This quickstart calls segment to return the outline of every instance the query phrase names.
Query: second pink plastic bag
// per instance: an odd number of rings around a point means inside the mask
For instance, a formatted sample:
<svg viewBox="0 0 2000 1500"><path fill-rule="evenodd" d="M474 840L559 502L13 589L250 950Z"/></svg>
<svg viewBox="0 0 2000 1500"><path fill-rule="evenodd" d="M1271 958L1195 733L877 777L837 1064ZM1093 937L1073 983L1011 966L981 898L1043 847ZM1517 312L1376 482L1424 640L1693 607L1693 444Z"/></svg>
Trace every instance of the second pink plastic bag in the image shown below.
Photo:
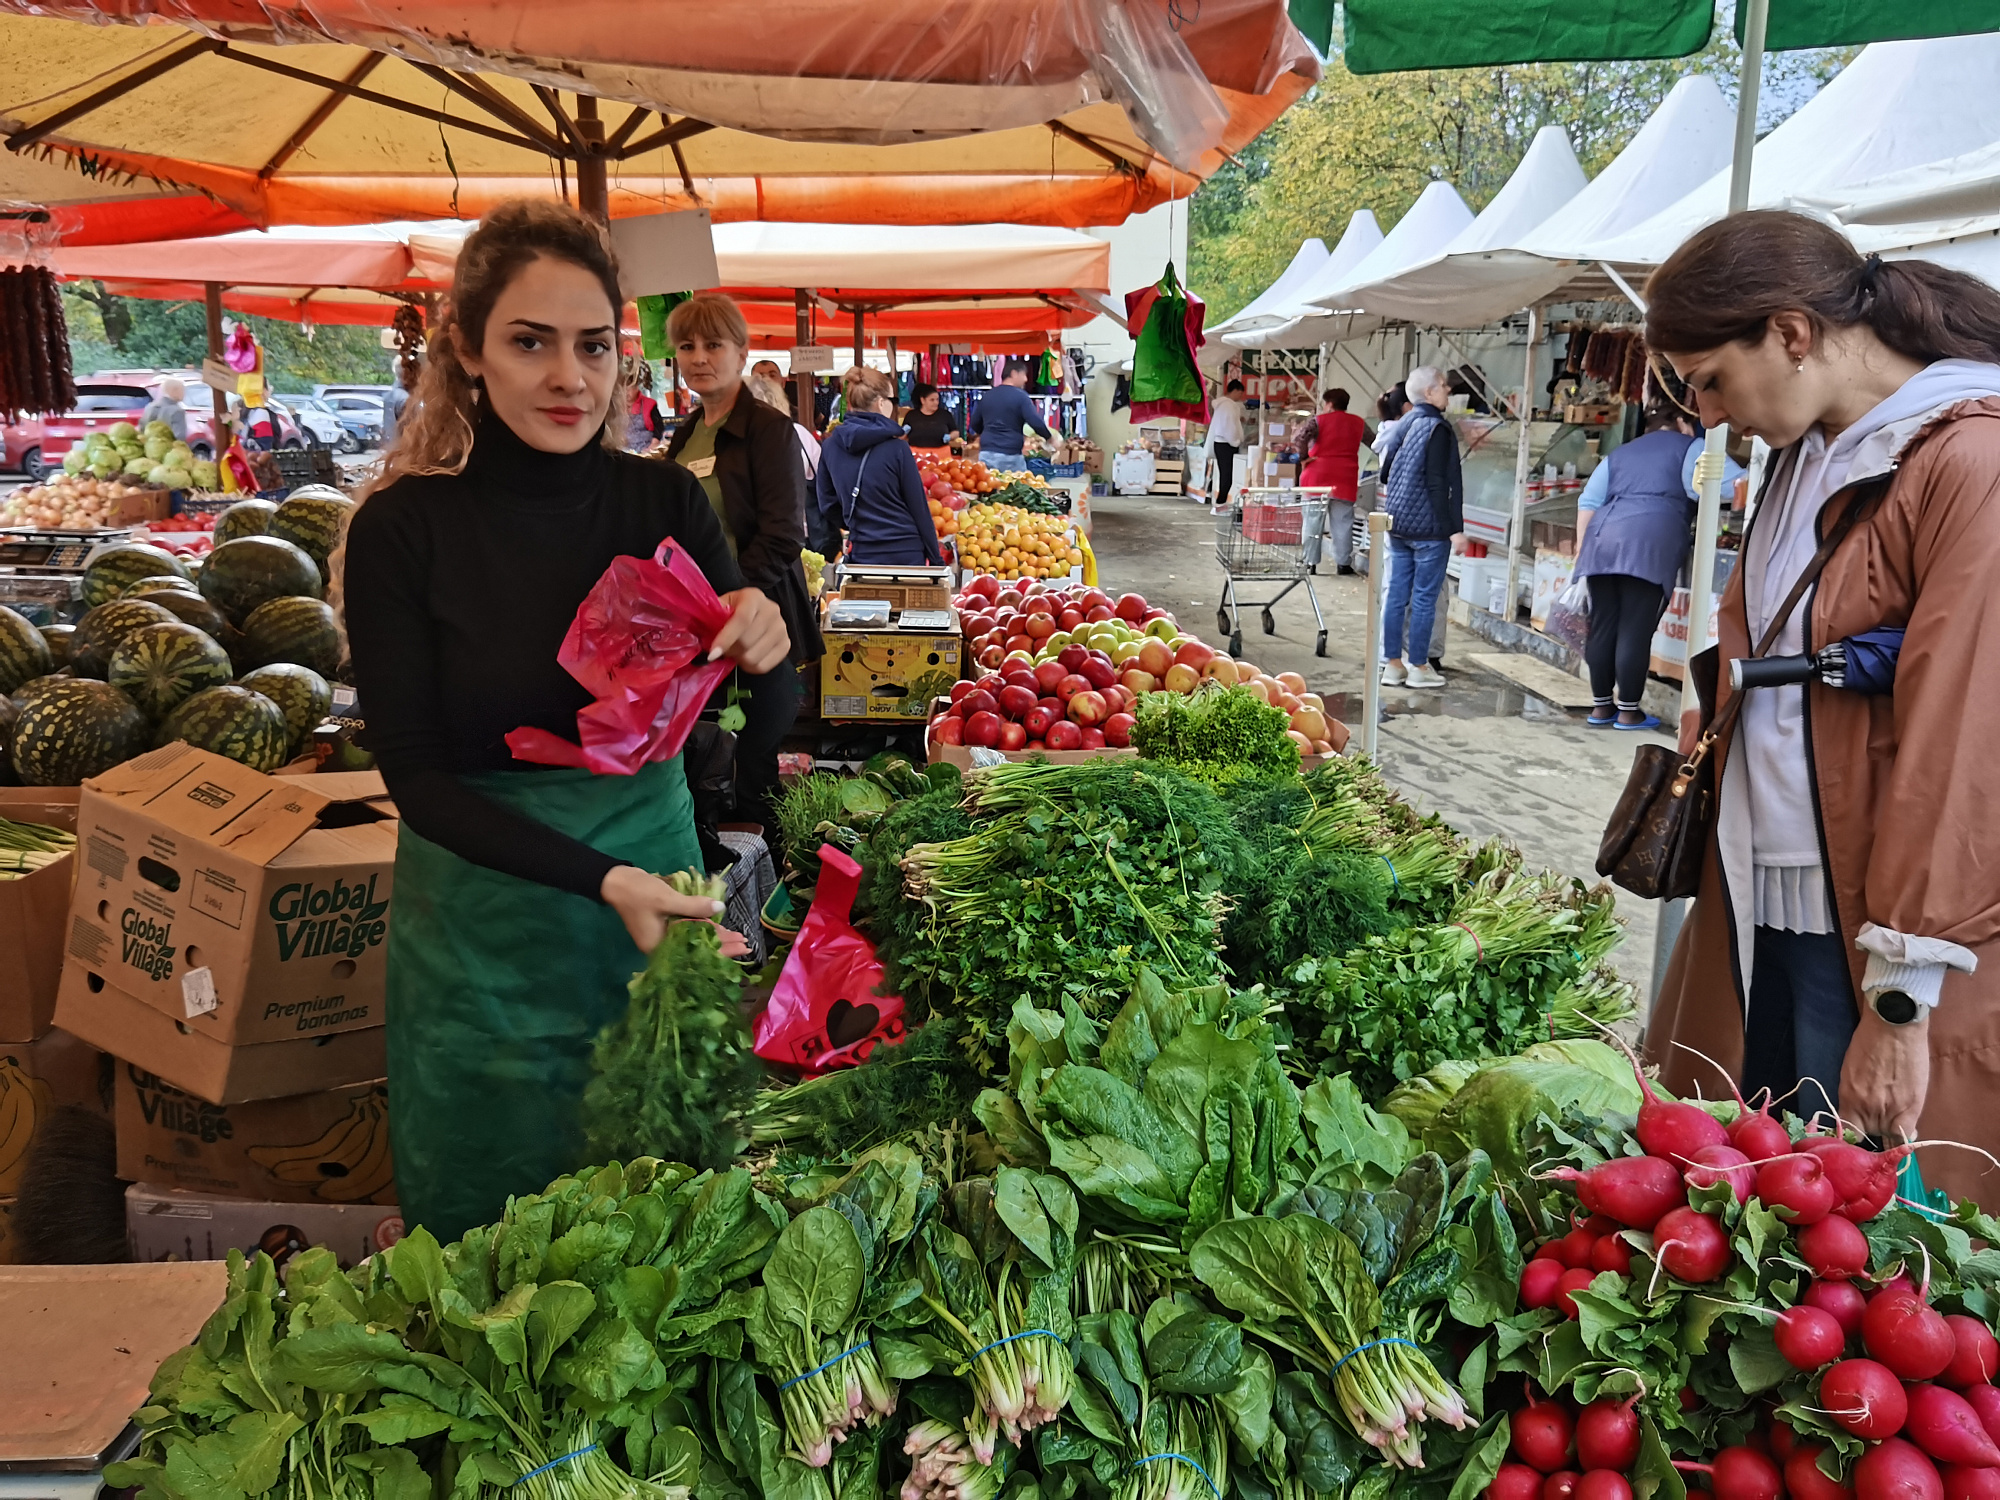
<svg viewBox="0 0 2000 1500"><path fill-rule="evenodd" d="M858 890L861 868L851 857L829 844L819 850L822 870L811 905L766 1006L755 1022L753 1051L768 1061L799 1068L808 1076L864 1063L877 1046L899 1044L906 1035L902 997L877 994L885 975L872 944L851 924L851 907Z"/></svg>
<svg viewBox="0 0 2000 1500"><path fill-rule="evenodd" d="M578 743L534 727L517 728L504 738L515 758L533 763L586 769L595 773L631 775L650 762L671 759L680 750L708 698L734 668L729 660L708 663L703 659L730 613L694 562L670 539L650 558L616 557L580 606L557 656L560 663L596 700L577 714Z"/></svg>

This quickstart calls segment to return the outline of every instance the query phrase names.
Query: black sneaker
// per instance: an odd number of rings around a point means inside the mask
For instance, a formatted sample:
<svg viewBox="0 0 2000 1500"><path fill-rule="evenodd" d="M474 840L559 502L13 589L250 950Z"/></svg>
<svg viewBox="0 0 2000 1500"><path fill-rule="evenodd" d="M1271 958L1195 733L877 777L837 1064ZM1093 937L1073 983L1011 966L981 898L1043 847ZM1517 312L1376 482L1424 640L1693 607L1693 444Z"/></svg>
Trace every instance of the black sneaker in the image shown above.
<svg viewBox="0 0 2000 1500"><path fill-rule="evenodd" d="M1336 571L1337 576L1355 576L1356 571L1351 565L1345 564L1338 564Z"/></svg>

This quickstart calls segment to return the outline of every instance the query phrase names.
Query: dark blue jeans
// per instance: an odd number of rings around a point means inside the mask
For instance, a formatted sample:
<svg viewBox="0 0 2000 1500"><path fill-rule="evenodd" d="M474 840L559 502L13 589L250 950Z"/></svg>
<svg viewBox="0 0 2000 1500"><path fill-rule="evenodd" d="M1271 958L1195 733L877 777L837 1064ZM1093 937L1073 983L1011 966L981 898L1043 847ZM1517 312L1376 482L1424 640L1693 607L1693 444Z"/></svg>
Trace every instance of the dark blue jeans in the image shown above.
<svg viewBox="0 0 2000 1500"><path fill-rule="evenodd" d="M1427 660L1437 603L1446 575L1451 546L1448 538L1406 540L1391 532L1388 537L1391 565L1385 606L1383 660L1395 660L1404 657L1405 613L1413 663L1422 664Z"/></svg>
<svg viewBox="0 0 2000 1500"><path fill-rule="evenodd" d="M1844 939L1838 934L1806 934L1764 926L1755 928L1753 969L1745 1039L1742 1087L1746 1099L1767 1085L1780 1097L1798 1088L1787 1109L1808 1120L1818 1111L1836 1109L1841 1068L1858 1016Z"/></svg>

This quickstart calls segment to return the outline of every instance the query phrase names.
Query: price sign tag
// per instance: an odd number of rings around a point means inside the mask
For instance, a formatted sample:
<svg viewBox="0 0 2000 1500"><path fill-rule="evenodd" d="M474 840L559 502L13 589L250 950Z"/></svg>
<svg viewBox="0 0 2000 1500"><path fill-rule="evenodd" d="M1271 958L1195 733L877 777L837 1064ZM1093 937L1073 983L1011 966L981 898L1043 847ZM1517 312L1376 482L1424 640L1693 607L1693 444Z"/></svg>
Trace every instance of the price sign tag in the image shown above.
<svg viewBox="0 0 2000 1500"><path fill-rule="evenodd" d="M218 1009L219 1001L211 969L199 966L184 973L181 983L186 1018L192 1019Z"/></svg>

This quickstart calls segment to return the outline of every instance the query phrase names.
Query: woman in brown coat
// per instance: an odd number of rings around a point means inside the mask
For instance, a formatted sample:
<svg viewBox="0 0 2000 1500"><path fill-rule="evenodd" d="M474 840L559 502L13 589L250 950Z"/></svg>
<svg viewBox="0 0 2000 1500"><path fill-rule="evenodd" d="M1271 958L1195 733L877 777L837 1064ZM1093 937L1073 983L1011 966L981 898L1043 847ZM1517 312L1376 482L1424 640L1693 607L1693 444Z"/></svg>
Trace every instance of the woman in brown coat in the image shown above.
<svg viewBox="0 0 2000 1500"><path fill-rule="evenodd" d="M1765 440L1774 450L1740 559L1719 606L1720 657L1749 657L1825 537L1852 513L1852 527L1781 629L1771 655L1800 654L1881 626L1906 629L1892 694L1869 696L1820 684L1750 689L1732 734L1717 743L1721 805L1698 896L1652 1015L1647 1044L1672 1087L1715 1095L1720 1080L1687 1048L1697 1048L1739 1072L1746 1092L1769 1084L1803 1116L1832 1104L1849 1124L1889 1141L1945 1138L2000 1149L2000 719L1990 693L2000 662L2000 294L1972 277L1930 265L1863 259L1837 231L1797 214L1736 214L1692 238L1649 280L1646 338L1692 387L1702 419ZM1924 1151L1926 1183L2000 1206L2000 1174L1971 1152Z"/></svg>

